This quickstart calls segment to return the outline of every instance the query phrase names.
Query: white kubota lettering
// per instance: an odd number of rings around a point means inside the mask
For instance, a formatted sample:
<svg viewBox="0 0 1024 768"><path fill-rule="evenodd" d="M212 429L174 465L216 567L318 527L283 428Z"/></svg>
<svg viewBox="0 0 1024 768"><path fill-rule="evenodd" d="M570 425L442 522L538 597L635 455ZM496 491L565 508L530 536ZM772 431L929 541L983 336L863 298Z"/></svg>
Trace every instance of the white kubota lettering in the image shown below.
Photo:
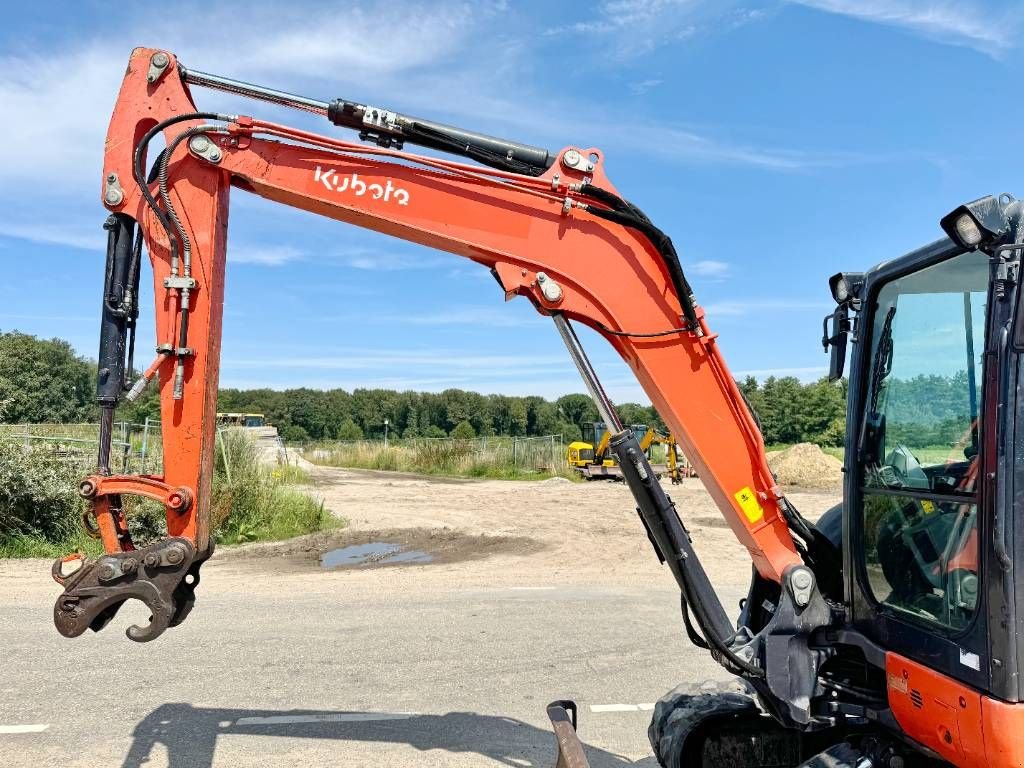
<svg viewBox="0 0 1024 768"><path fill-rule="evenodd" d="M390 179L386 179L383 185L375 182L370 184L359 178L358 173L352 173L345 176L339 176L336 170L331 168L325 169L317 165L314 171L314 181L323 184L326 189L341 193L350 192L356 196L364 196L368 191L372 199L387 202L393 201L398 205L407 206L411 196L408 191L400 187L396 187Z"/></svg>

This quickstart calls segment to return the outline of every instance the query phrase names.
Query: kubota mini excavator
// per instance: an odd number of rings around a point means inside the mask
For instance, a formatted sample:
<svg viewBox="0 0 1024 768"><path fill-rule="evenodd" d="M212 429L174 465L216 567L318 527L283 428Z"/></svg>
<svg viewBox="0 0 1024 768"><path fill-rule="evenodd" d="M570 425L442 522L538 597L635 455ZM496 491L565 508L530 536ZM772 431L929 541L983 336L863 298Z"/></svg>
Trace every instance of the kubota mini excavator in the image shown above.
<svg viewBox="0 0 1024 768"><path fill-rule="evenodd" d="M767 466L761 434L722 357L669 238L612 186L600 150L575 146L551 152L348 100L317 101L186 68L168 51L139 48L131 56L107 135L100 197L109 212L98 382L102 419L98 470L81 483L89 525L102 540L106 554L93 562L74 554L54 564L53 575L64 587L53 612L58 631L69 637L104 627L127 598L141 599L153 612L149 625L127 629L132 640L149 641L185 618L193 605L200 567L211 551L209 520L230 188L466 257L491 271L506 298L522 296L553 321L613 437L611 443L652 545L678 584L686 635L744 683L745 693L667 696L658 704L648 734L662 766L723 765L885 767L948 763L966 768L1024 766L1024 368L1024 294L1019 287L1024 208L1008 195L964 204L942 219L943 239L865 272L837 274L830 282L836 308L825 323L833 379L842 376L848 343L851 348L843 505L811 526L784 496ZM709 581L674 505L655 478L633 432L623 429L570 324L586 324L608 340L634 372L753 562L752 582L736 620L729 617ZM118 400L133 397L155 376L159 380L165 469L160 476L115 475L109 469L110 427ZM251 117L198 110L191 94L200 87L318 114L369 143L342 140ZM138 382L128 383L143 245L155 274L157 355ZM144 496L165 505L168 537L137 548L128 534L122 498ZM551 707L563 767L586 765L564 702ZM470 158L474 163L408 153L405 144ZM153 159L146 152L159 134L167 147Z"/></svg>

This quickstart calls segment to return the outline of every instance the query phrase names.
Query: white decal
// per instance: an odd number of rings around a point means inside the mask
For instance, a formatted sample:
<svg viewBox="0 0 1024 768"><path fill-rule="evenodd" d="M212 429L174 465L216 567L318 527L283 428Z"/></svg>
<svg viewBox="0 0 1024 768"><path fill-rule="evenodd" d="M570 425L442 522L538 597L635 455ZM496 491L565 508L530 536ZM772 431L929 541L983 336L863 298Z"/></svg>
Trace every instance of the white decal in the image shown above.
<svg viewBox="0 0 1024 768"><path fill-rule="evenodd" d="M384 184L376 183L367 184L356 172L340 177L335 169L324 169L317 164L314 173L314 182L322 183L326 189L341 193L350 192L356 196L365 196L368 191L372 199L388 202L394 200L398 205L407 206L410 198L409 192L402 188L396 187L390 179L386 179Z"/></svg>
<svg viewBox="0 0 1024 768"><path fill-rule="evenodd" d="M959 649L960 663L963 665L980 672L980 659L979 655L962 648Z"/></svg>

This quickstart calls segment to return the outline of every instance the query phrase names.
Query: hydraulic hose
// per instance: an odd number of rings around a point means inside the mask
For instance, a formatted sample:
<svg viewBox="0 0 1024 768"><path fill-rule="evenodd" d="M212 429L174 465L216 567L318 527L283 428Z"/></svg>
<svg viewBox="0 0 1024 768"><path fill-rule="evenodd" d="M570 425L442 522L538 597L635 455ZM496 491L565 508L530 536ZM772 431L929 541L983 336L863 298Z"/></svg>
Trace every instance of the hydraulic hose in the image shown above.
<svg viewBox="0 0 1024 768"><path fill-rule="evenodd" d="M674 246L670 238L650 221L639 208L614 194L588 183L579 185L579 192L610 207L605 209L587 205L586 210L593 215L639 231L647 238L659 253L668 270L669 276L681 305L683 316L695 334L700 332L695 310L695 301L692 289L684 273Z"/></svg>

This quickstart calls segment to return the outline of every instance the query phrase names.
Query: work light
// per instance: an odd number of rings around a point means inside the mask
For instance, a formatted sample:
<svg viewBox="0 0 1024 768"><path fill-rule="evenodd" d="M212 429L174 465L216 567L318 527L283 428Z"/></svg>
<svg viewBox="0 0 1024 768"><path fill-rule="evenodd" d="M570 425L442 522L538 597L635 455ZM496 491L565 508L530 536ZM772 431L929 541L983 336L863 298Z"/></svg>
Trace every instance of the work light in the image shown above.
<svg viewBox="0 0 1024 768"><path fill-rule="evenodd" d="M1009 230L1009 222L1006 212L1006 205L991 195L960 206L940 220L940 226L952 240L962 247L972 249L1000 240Z"/></svg>
<svg viewBox="0 0 1024 768"><path fill-rule="evenodd" d="M829 280L829 284L832 295L837 304L843 304L852 300L856 299L863 281L864 277L863 273L841 273L834 274Z"/></svg>

